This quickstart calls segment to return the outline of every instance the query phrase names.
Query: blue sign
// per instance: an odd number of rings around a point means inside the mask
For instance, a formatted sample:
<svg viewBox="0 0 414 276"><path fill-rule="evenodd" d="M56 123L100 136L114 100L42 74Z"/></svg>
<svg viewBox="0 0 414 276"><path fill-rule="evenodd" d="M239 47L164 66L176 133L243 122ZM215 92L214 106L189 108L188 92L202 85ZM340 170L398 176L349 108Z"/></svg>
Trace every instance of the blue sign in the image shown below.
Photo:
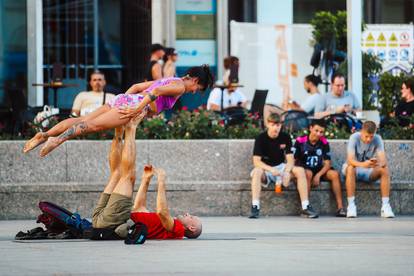
<svg viewBox="0 0 414 276"><path fill-rule="evenodd" d="M216 66L216 44L215 40L176 40L176 47L178 54L177 66L184 67L194 66L198 66L202 64L208 64L211 66Z"/></svg>
<svg viewBox="0 0 414 276"><path fill-rule="evenodd" d="M397 61L398 57L398 53L396 49L393 49L389 50L389 60L392 61Z"/></svg>

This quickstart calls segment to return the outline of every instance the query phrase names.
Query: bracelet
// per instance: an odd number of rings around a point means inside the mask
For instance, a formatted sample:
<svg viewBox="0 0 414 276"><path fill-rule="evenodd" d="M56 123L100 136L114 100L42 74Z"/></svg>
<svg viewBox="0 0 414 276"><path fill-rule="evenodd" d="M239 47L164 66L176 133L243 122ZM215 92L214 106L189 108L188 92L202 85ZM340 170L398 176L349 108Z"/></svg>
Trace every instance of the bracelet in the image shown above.
<svg viewBox="0 0 414 276"><path fill-rule="evenodd" d="M148 95L152 103L154 101L159 97L150 93Z"/></svg>

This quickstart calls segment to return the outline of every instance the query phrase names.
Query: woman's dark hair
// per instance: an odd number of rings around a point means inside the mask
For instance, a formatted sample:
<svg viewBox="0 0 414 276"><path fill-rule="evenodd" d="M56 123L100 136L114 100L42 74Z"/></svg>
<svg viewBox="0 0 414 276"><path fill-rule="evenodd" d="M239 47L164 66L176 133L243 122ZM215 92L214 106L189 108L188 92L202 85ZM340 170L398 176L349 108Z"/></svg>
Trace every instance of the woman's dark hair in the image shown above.
<svg viewBox="0 0 414 276"><path fill-rule="evenodd" d="M405 85L407 89L410 89L412 94L414 95L414 78L413 77L409 78L406 79L401 83Z"/></svg>
<svg viewBox="0 0 414 276"><path fill-rule="evenodd" d="M201 66L192 67L187 71L186 76L191 77L195 77L199 79L199 84L203 86L202 92L203 91L212 86L214 82L214 78L208 65L205 64Z"/></svg>
<svg viewBox="0 0 414 276"><path fill-rule="evenodd" d="M305 80L308 82L310 82L316 86L318 86L322 81L320 77L318 76L316 76L312 74L305 76Z"/></svg>
<svg viewBox="0 0 414 276"><path fill-rule="evenodd" d="M165 55L163 57L164 62L166 62L170 56L177 54L175 52L175 48L165 48Z"/></svg>
<svg viewBox="0 0 414 276"><path fill-rule="evenodd" d="M239 63L239 58L235 56L227 56L229 57L225 57L223 61L223 65L225 69L230 69L231 65L236 64L238 65Z"/></svg>

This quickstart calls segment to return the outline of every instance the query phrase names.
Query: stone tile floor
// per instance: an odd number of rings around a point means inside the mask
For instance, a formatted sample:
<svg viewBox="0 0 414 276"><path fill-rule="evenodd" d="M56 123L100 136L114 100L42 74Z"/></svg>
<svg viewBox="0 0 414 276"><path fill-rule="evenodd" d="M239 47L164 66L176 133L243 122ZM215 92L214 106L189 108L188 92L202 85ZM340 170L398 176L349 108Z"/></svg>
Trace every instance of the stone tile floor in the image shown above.
<svg viewBox="0 0 414 276"><path fill-rule="evenodd" d="M119 241L94 242L82 240L30 242L22 243L13 242L14 235L20 230L28 230L38 225L33 221L0 221L0 275L283 275L414 275L414 216L384 220L378 217L360 217L356 219L345 219L330 217L323 217L316 220L284 216L282 217L265 217L254 221L243 217L204 217L203 235L197 240L167 241L148 241L142 246L128 246Z"/></svg>

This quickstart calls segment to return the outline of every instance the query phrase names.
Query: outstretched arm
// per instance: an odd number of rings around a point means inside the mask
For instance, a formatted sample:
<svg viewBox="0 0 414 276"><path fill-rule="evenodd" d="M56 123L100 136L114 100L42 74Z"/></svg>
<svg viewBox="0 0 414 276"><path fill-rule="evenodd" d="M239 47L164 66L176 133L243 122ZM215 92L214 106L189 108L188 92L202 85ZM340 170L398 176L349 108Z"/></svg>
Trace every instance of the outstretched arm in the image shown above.
<svg viewBox="0 0 414 276"><path fill-rule="evenodd" d="M169 211L167 203L166 195L165 182L165 171L162 169L155 169L155 172L157 176L158 182L157 203L157 213L159 217L164 228L168 231L172 231L174 227L174 220L170 214Z"/></svg>
<svg viewBox="0 0 414 276"><path fill-rule="evenodd" d="M138 83L131 86L125 93L126 94L133 94L140 93L151 86L154 82L155 81L148 81L146 82Z"/></svg>
<svg viewBox="0 0 414 276"><path fill-rule="evenodd" d="M138 190L132 210L132 212L149 212L146 206L147 198L147 193L149 184L154 174L154 170L152 166L150 165L145 165L143 173L141 179L141 183Z"/></svg>

